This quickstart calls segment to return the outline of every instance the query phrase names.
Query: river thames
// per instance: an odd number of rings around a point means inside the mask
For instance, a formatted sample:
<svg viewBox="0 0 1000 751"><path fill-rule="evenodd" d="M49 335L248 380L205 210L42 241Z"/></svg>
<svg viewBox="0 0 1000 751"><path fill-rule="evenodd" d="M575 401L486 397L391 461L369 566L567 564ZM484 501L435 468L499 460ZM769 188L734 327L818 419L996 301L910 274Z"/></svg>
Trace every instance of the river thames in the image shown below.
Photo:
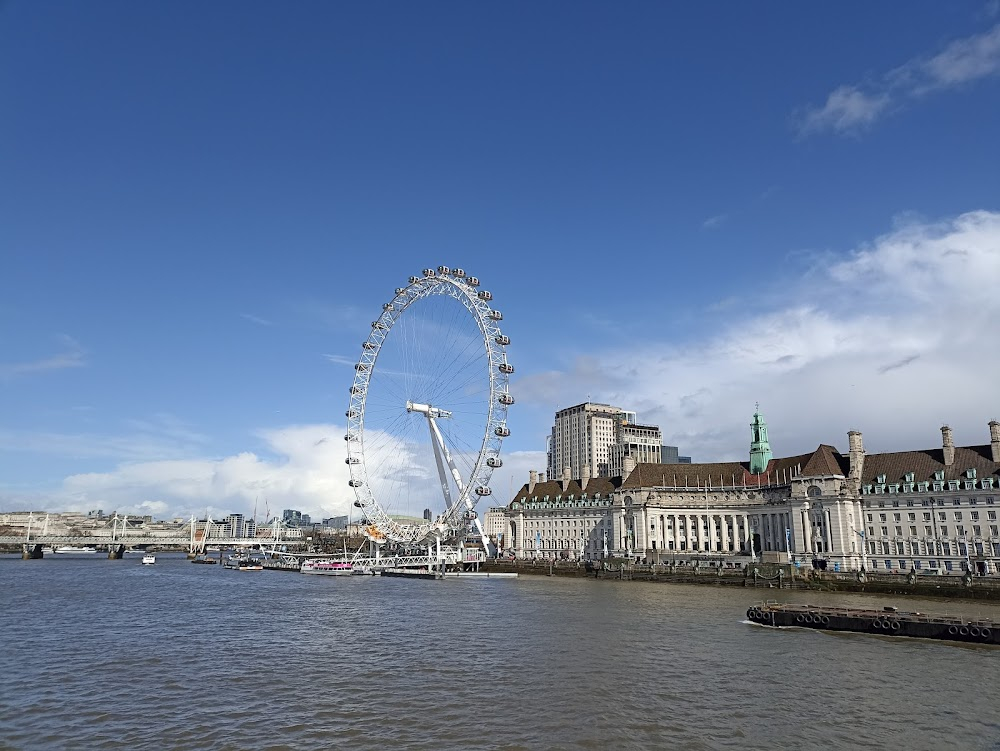
<svg viewBox="0 0 1000 751"><path fill-rule="evenodd" d="M858 596L522 576L519 580L405 580L377 577L312 577L280 572L238 572L191 564L181 555L158 555L156 566L141 566L137 558L110 562L101 556L55 556L35 562L0 556L0 659L0 749L428 749L627 749L1000 748L1000 713L996 709L1000 649L885 637L769 629L745 623L745 609L766 594L784 601L880 606L891 601ZM891 602L909 609L1000 617L998 605L894 598Z"/></svg>

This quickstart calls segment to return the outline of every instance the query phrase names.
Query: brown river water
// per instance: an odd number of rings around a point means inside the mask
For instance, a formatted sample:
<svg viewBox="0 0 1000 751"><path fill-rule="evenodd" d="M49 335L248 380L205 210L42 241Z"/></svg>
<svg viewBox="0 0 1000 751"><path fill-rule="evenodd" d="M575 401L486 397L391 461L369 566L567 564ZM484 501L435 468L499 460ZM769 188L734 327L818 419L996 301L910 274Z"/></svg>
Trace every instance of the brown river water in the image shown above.
<svg viewBox="0 0 1000 751"><path fill-rule="evenodd" d="M1000 606L991 604L525 576L515 580L406 580L377 577L324 577L274 572L239 572L189 564L182 555L158 555L156 566L141 566L137 557L111 562L98 555L27 561L0 555L0 749L246 750L395 749L1000 749L1000 649L901 638L769 629L746 622L745 610L766 595L785 601L874 607L891 604L913 610L1000 618Z"/></svg>

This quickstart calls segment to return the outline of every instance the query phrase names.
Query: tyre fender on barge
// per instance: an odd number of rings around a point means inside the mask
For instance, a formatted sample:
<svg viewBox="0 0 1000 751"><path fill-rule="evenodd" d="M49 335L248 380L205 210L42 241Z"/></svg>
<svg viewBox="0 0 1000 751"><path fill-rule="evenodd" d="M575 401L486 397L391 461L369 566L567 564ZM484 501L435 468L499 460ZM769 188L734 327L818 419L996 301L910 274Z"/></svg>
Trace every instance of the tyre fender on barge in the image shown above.
<svg viewBox="0 0 1000 751"><path fill-rule="evenodd" d="M842 608L767 602L748 608L747 617L752 623L776 627L795 627L935 639L980 644L1000 645L1000 624L991 620L973 620L947 615L930 615L918 612L903 612L894 607L886 607L881 610L873 609Z"/></svg>

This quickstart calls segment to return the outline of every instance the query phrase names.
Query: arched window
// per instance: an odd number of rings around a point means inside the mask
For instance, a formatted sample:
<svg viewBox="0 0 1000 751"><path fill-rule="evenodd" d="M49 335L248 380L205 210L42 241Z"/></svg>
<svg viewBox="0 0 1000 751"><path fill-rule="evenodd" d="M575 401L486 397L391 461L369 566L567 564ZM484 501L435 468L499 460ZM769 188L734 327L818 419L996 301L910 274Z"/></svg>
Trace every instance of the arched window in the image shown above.
<svg viewBox="0 0 1000 751"><path fill-rule="evenodd" d="M815 485L811 485L807 490L808 497L818 497L822 495L822 491L820 487Z"/></svg>

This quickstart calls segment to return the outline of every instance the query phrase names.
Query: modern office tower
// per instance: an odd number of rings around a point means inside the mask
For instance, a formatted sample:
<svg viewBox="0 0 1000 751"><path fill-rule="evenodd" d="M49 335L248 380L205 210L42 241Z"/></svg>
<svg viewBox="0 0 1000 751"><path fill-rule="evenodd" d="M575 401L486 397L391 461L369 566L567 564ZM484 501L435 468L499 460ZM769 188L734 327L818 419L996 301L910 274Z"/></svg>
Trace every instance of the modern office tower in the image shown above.
<svg viewBox="0 0 1000 751"><path fill-rule="evenodd" d="M615 440L608 450L608 473L602 476L616 477L624 475L624 457L631 457L635 463L631 466L641 463L661 463L661 445L662 435L659 427L623 422L616 425Z"/></svg>
<svg viewBox="0 0 1000 751"><path fill-rule="evenodd" d="M557 412L549 441L547 473L550 479L561 478L568 467L571 478L609 476L609 448L615 443L617 427L628 418L626 410L612 405L586 402Z"/></svg>

